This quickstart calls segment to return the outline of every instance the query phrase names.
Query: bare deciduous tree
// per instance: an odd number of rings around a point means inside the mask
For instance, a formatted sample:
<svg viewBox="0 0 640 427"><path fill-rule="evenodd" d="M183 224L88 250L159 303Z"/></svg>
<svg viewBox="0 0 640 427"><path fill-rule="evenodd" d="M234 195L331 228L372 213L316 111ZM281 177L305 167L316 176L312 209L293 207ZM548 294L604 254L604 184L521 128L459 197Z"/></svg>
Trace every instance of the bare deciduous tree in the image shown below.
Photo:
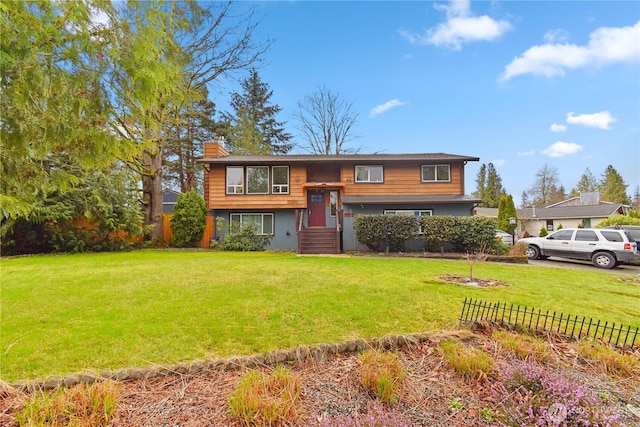
<svg viewBox="0 0 640 427"><path fill-rule="evenodd" d="M306 145L300 145L302 149L314 154L345 154L358 152L359 148L349 148L346 144L357 137L351 131L358 119L358 114L352 111L353 103L341 99L339 94L331 92L328 88L322 86L298 103L298 110L295 116L299 123L299 129L306 140Z"/></svg>

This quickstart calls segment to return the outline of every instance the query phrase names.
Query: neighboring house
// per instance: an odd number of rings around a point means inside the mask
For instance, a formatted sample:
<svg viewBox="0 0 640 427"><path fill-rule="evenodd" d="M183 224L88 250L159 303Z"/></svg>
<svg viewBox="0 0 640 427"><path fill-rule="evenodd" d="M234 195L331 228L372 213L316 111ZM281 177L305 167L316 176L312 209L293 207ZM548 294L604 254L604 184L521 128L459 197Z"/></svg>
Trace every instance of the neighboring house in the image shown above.
<svg viewBox="0 0 640 427"><path fill-rule="evenodd" d="M163 214L169 214L173 213L174 206L177 202L178 196L182 193L172 190L163 190L163 197L162 201L163 207Z"/></svg>
<svg viewBox="0 0 640 427"><path fill-rule="evenodd" d="M257 224L259 233L272 236L270 249L294 250L300 253L335 253L366 248L356 240L353 228L354 217L359 214L445 215L470 216L479 200L465 194L464 181L464 167L468 161L478 161L480 158L439 153L431 154L269 155L241 156L229 155L220 140L205 144L204 158L197 161L204 165L204 193L211 215L222 219L226 224L214 233L218 237L224 233L230 221L244 225L251 222Z"/></svg>
<svg viewBox="0 0 640 427"><path fill-rule="evenodd" d="M521 236L526 232L532 236L538 236L542 227L546 228L548 232L557 230L560 224L565 228L583 227L587 228L594 227L604 220L616 214L628 215L629 207L620 203L615 203L600 201L598 192L589 192L546 207L532 207L517 210L519 235Z"/></svg>

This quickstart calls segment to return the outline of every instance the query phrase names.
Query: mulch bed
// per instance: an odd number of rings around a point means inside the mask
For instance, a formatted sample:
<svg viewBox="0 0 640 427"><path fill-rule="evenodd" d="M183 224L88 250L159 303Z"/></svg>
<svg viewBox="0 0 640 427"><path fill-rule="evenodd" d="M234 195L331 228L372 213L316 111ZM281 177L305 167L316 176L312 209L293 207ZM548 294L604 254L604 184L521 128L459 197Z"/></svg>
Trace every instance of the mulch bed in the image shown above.
<svg viewBox="0 0 640 427"><path fill-rule="evenodd" d="M398 401L389 409L411 420L414 426L484 426L489 424L482 417L480 409L492 406L491 379L482 381L465 381L448 366L441 356L438 344L446 339L454 338L484 349L499 363L511 357L509 353L502 350L489 338L488 331L476 333L464 330L436 334L430 341L405 348L399 354L408 374ZM111 426L179 426L183 427L226 426L234 427L243 425L229 414L228 399L245 370L213 371L190 375L180 375L121 383L121 399ZM300 418L294 426L318 426L324 418L345 416L366 412L373 400L358 380L358 368L360 361L357 355L339 355L303 363L293 363L289 366L301 377L303 386ZM616 396L620 401L640 407L640 378L612 380L598 370L598 365L581 361L576 354L575 344L550 337L548 342L553 363L580 377L583 384L588 384L597 390ZM18 426L13 416L21 408L27 396L10 390L3 392L0 386L0 425L9 427ZM625 410L624 417L627 426L640 425L640 418ZM265 366L259 369L267 371L274 368ZM453 405L454 401L461 402L463 406Z"/></svg>

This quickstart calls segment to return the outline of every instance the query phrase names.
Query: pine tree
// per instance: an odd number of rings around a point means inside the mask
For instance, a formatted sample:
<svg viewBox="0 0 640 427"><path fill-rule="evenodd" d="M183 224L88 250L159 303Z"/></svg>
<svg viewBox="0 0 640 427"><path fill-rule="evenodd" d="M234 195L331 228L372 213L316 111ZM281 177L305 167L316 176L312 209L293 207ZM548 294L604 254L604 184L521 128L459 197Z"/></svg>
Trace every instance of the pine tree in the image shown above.
<svg viewBox="0 0 640 427"><path fill-rule="evenodd" d="M576 186L572 191L572 195L577 196L583 193L593 192L598 190L598 182L595 176L591 172L589 168L587 167L584 172Z"/></svg>
<svg viewBox="0 0 640 427"><path fill-rule="evenodd" d="M290 151L293 145L287 142L293 137L284 130L284 122L278 122L275 117L282 109L277 105L270 105L270 100L273 94L266 83L262 82L257 71L252 69L249 77L241 82L243 93L232 92L231 106L234 110L234 114L228 112L222 113L222 119L229 124L229 132L226 136L229 151L235 154L285 154Z"/></svg>
<svg viewBox="0 0 640 427"><path fill-rule="evenodd" d="M630 200L626 190L628 186L624 181L622 177L612 165L609 165L603 174L600 184L601 199L605 201L617 203L630 204Z"/></svg>
<svg viewBox="0 0 640 427"><path fill-rule="evenodd" d="M476 197L482 200L479 206L493 208L497 208L499 204L501 196L506 195L506 191L502 185L502 181L493 164L489 162L488 166L482 163L476 178L477 190L472 194Z"/></svg>
<svg viewBox="0 0 640 427"><path fill-rule="evenodd" d="M215 110L215 104L207 99L203 99L194 103L187 107L174 110L174 120L169 130L164 146L163 177L166 188L173 188L183 193L192 190L202 193L203 170L196 165L196 159L202 157L204 143L213 140L220 129L220 125L214 120Z"/></svg>

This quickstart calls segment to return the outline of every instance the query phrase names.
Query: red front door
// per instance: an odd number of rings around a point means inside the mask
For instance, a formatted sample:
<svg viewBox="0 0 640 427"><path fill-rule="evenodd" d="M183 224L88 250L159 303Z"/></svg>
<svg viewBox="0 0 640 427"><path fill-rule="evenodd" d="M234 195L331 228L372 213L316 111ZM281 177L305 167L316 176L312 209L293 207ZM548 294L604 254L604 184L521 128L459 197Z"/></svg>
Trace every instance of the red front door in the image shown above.
<svg viewBox="0 0 640 427"><path fill-rule="evenodd" d="M308 199L308 225L311 227L317 226L318 227L325 227L326 212L325 209L325 197L324 192L317 190L310 190L307 195Z"/></svg>

